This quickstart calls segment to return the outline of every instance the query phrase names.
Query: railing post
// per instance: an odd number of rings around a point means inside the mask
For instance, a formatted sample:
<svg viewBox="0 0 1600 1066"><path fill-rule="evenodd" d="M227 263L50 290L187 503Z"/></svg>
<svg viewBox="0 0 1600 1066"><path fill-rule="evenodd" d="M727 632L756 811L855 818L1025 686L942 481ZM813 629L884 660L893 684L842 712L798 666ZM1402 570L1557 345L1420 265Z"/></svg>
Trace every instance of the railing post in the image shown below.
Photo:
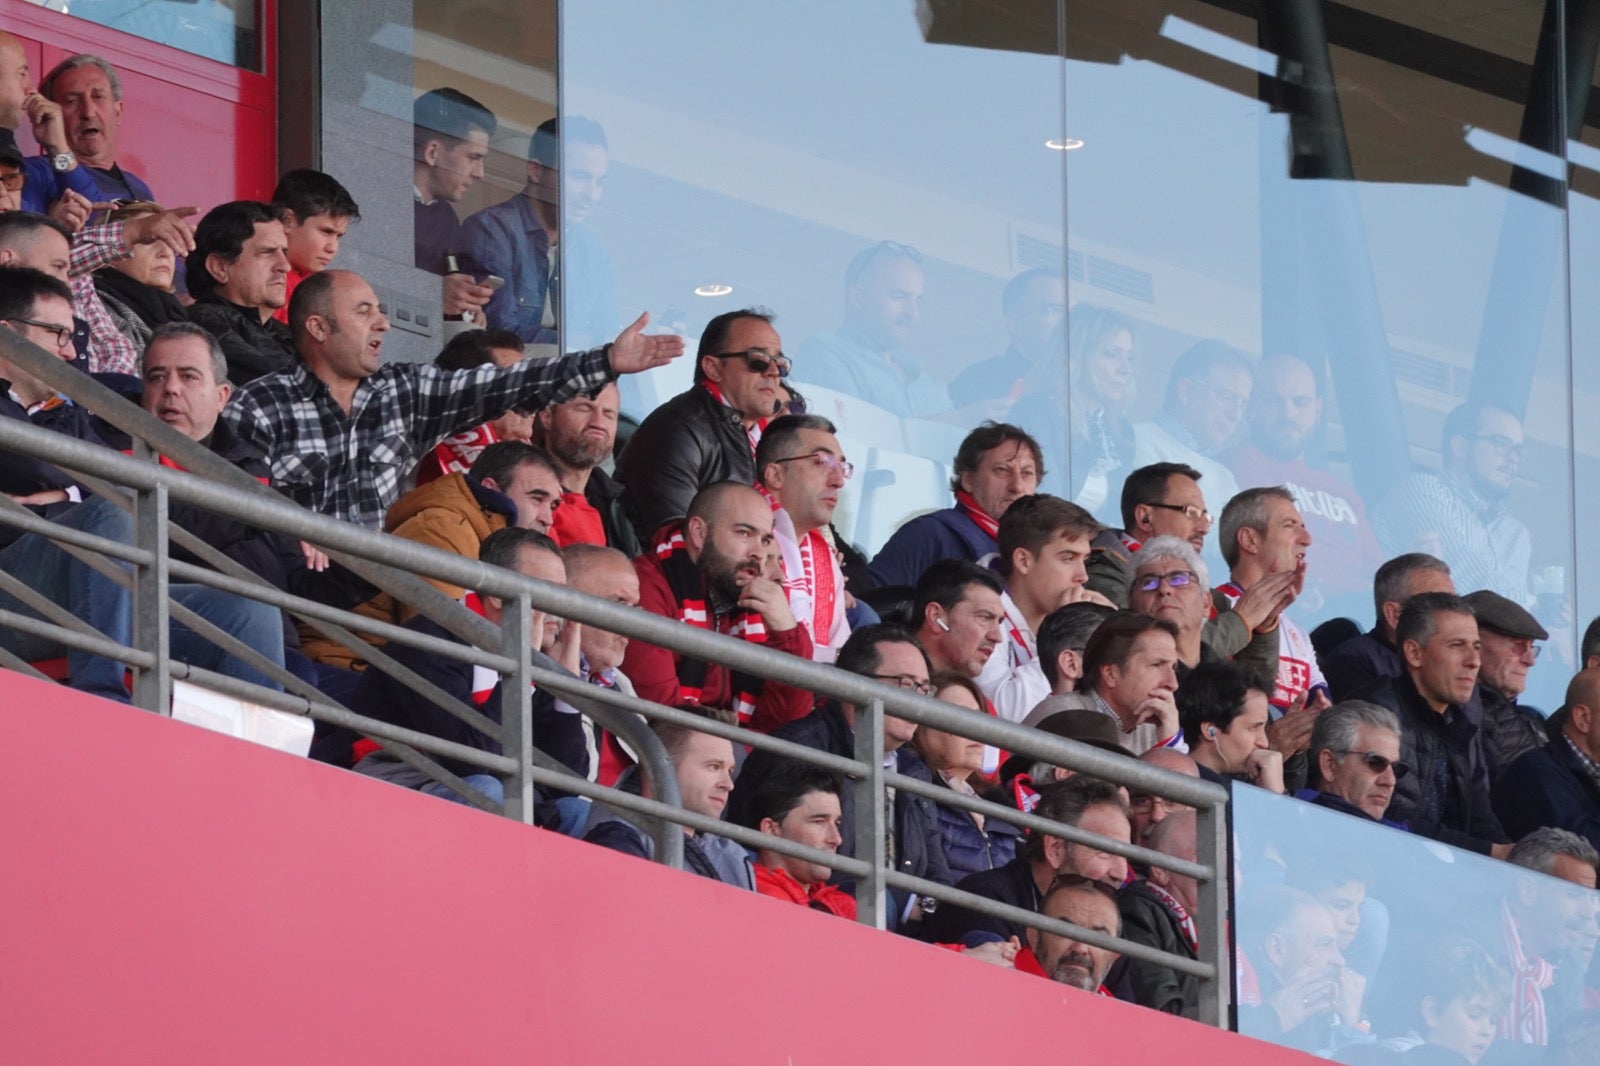
<svg viewBox="0 0 1600 1066"><path fill-rule="evenodd" d="M880 699L873 699L866 706L857 708L854 725L854 758L863 764L866 772L853 783L855 799L854 825L855 835L855 857L872 864L872 874L855 884L858 922L880 929L887 928L888 920L884 870L889 858L888 849L889 831L884 783L883 705Z"/></svg>
<svg viewBox="0 0 1600 1066"><path fill-rule="evenodd" d="M165 484L158 481L150 488L136 491L133 518L134 546L150 553L151 563L133 566L131 593L131 642L133 647L149 652L156 658L152 669L135 669L132 696L134 706L166 716L171 710L168 543L168 496ZM135 452L140 458L153 459L148 444L136 441Z"/></svg>
<svg viewBox="0 0 1600 1066"><path fill-rule="evenodd" d="M514 669L503 677L501 693L501 724L504 731L503 754L515 761L516 768L505 780L504 815L530 825L534 822L535 787L528 771L532 764L532 738L531 733L532 701L531 652L534 635L531 628L531 600L525 591L506 603L501 620L502 654L515 664Z"/></svg>
<svg viewBox="0 0 1600 1066"><path fill-rule="evenodd" d="M1199 1022L1223 1029L1231 1029L1232 962L1228 917L1231 864L1227 818L1228 804L1219 803L1197 807L1196 861L1210 866L1216 872L1214 877L1198 884L1198 912L1195 916L1201 961L1211 963L1216 969L1216 978L1202 980L1199 995Z"/></svg>

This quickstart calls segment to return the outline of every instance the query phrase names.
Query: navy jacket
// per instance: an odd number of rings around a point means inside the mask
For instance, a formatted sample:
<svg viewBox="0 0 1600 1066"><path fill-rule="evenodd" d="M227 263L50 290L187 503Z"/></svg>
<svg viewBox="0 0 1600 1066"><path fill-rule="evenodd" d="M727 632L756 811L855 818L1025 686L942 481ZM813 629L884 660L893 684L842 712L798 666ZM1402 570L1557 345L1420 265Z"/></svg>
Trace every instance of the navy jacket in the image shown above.
<svg viewBox="0 0 1600 1066"><path fill-rule="evenodd" d="M1331 697L1335 702L1353 698L1357 693L1385 678L1395 677L1404 672L1403 662L1398 651L1374 629L1347 640L1326 657L1320 657L1320 666L1329 686Z"/></svg>
<svg viewBox="0 0 1600 1066"><path fill-rule="evenodd" d="M968 812L952 806L935 804L937 824L951 878L958 880L971 874L1004 865L1014 857L1023 832L1011 823L985 817L982 830ZM917 752L910 749L901 749L897 754L899 773L943 785L943 779L933 772Z"/></svg>
<svg viewBox="0 0 1600 1066"><path fill-rule="evenodd" d="M1040 894L1034 881L1030 860L1019 855L1003 866L971 875L961 880L956 887L969 893L1035 912L1040 904ZM959 906L944 905L934 914L929 932L935 941L941 943L961 942L969 944L1015 936L1026 941L1027 927L1002 919L983 915Z"/></svg>
<svg viewBox="0 0 1600 1066"><path fill-rule="evenodd" d="M96 444L105 444L93 427L91 417L84 409L68 402L29 415L26 409L9 396L9 382L0 380L0 416L30 423L39 428L58 432L75 439ZM15 496L24 496L46 491L70 489L78 484L74 478L47 462L0 449L0 492ZM38 516L53 519L77 504L71 502L29 507ZM23 534L16 527L0 523L0 547L9 546ZM86 499L87 490L79 490Z"/></svg>
<svg viewBox="0 0 1600 1066"><path fill-rule="evenodd" d="M1543 747L1534 749L1512 762L1495 786L1494 806L1506 830L1518 839L1536 828L1553 827L1576 832L1600 849L1600 786L1581 764L1565 737L1559 735Z"/></svg>
<svg viewBox="0 0 1600 1066"><path fill-rule="evenodd" d="M958 508L953 507L921 516L902 525L881 549L870 565L870 575L877 586L913 586L933 563L946 558L968 559L977 562L998 552L997 543Z"/></svg>

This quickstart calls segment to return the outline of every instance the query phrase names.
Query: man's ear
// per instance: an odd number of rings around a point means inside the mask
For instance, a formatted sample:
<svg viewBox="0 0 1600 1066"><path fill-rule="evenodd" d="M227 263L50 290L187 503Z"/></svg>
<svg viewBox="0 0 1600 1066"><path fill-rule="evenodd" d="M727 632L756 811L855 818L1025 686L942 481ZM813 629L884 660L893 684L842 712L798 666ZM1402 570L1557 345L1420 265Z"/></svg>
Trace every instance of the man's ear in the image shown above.
<svg viewBox="0 0 1600 1066"><path fill-rule="evenodd" d="M1436 999L1432 995L1421 998L1419 1012L1425 1028L1432 1029L1437 1027L1440 1023L1442 1012Z"/></svg>
<svg viewBox="0 0 1600 1066"><path fill-rule="evenodd" d="M221 398L221 406L226 406L232 394L232 385L225 381L218 384L218 387Z"/></svg>
<svg viewBox="0 0 1600 1066"><path fill-rule="evenodd" d="M299 225L300 221L291 208L283 208L282 211L283 218L282 223L286 231L291 230Z"/></svg>
<svg viewBox="0 0 1600 1066"><path fill-rule="evenodd" d="M759 832L769 835L777 836L781 836L780 827L779 823L773 819L768 817L762 819L757 827Z"/></svg>
<svg viewBox="0 0 1600 1066"><path fill-rule="evenodd" d="M1260 532L1248 526L1241 526L1236 535L1236 542L1241 554L1257 554L1264 538Z"/></svg>
<svg viewBox="0 0 1600 1066"><path fill-rule="evenodd" d="M1032 552L1025 548L1017 548L1012 551L1011 563L1013 572L1024 576L1030 572L1036 560Z"/></svg>
<svg viewBox="0 0 1600 1066"><path fill-rule="evenodd" d="M707 380L720 385L723 378L723 366L722 361L709 354L701 356L699 364L702 376Z"/></svg>
<svg viewBox="0 0 1600 1066"><path fill-rule="evenodd" d="M707 541L709 534L709 528L704 519L694 515L686 520L683 528L686 546L691 553L697 557Z"/></svg>
<svg viewBox="0 0 1600 1066"><path fill-rule="evenodd" d="M1287 949L1283 936L1276 932L1268 935L1264 942L1264 950L1269 964L1275 969L1280 968L1285 960Z"/></svg>
<svg viewBox="0 0 1600 1066"><path fill-rule="evenodd" d="M424 143L421 153L421 162L430 167L437 166L440 155L443 149L442 143L434 139L430 139Z"/></svg>
<svg viewBox="0 0 1600 1066"><path fill-rule="evenodd" d="M1402 607L1399 602L1389 601L1382 604L1382 616L1385 628L1392 633L1397 626Z"/></svg>
<svg viewBox="0 0 1600 1066"><path fill-rule="evenodd" d="M497 484L497 480L491 477L485 477L480 479L480 484L485 488L495 492L501 492L505 491Z"/></svg>
<svg viewBox="0 0 1600 1066"><path fill-rule="evenodd" d="M1046 862L1053 869L1059 871L1065 863L1067 851L1067 843L1059 837L1045 836L1043 842L1043 851Z"/></svg>
<svg viewBox="0 0 1600 1066"><path fill-rule="evenodd" d="M231 263L224 257L218 253L210 253L205 260L205 266L207 271L213 278L217 284L226 284Z"/></svg>
<svg viewBox="0 0 1600 1066"><path fill-rule="evenodd" d="M775 492L781 490L784 474L784 464L770 461L759 474L760 483L770 490Z"/></svg>
<svg viewBox="0 0 1600 1066"><path fill-rule="evenodd" d="M1134 522L1134 529L1128 532L1145 532L1150 529L1151 515L1152 508L1147 504L1136 504L1133 514Z"/></svg>
<svg viewBox="0 0 1600 1066"><path fill-rule="evenodd" d="M1170 889L1172 884L1172 873L1166 869L1156 866L1151 866L1150 871L1149 880L1153 883L1165 889Z"/></svg>
<svg viewBox="0 0 1600 1066"><path fill-rule="evenodd" d="M1324 749L1318 752L1316 769L1320 777L1321 783L1325 785L1332 782L1336 761L1336 755L1329 749Z"/></svg>
<svg viewBox="0 0 1600 1066"><path fill-rule="evenodd" d="M1401 651L1404 660L1410 668L1415 669L1420 667L1424 659L1424 648L1419 642L1413 639L1404 640Z"/></svg>

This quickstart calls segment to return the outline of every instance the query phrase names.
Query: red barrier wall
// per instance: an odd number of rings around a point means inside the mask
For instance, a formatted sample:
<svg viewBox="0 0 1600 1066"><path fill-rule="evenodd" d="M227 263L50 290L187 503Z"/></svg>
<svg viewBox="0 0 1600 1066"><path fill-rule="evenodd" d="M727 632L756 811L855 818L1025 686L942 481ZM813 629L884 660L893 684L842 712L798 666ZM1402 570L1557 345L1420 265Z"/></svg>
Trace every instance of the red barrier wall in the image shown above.
<svg viewBox="0 0 1600 1066"><path fill-rule="evenodd" d="M1314 1062L1306 1057L1000 969L423 796L0 671L0 930L0 1061L22 1063L267 1063L519 1061L577 1063L937 1064L1061 1048L1063 1061L1172 1064Z"/></svg>

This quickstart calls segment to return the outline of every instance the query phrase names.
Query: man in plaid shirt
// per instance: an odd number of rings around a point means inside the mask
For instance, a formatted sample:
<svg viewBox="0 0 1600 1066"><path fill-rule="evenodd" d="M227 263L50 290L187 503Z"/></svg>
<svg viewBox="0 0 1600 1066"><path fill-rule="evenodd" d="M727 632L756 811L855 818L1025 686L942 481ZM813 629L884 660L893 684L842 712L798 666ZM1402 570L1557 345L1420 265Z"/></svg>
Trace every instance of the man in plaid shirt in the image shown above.
<svg viewBox="0 0 1600 1066"><path fill-rule="evenodd" d="M352 272L327 269L302 282L291 300L289 317L300 359L294 367L249 382L223 411L222 419L245 441L267 453L274 486L296 502L321 513L377 529L410 470L443 439L513 409L537 409L595 389L618 376L662 366L684 350L681 337L643 335L648 315L642 315L606 347L553 360L529 360L504 368L488 365L464 371L444 371L429 365L404 363L381 366L380 348L389 324L370 285Z"/></svg>

